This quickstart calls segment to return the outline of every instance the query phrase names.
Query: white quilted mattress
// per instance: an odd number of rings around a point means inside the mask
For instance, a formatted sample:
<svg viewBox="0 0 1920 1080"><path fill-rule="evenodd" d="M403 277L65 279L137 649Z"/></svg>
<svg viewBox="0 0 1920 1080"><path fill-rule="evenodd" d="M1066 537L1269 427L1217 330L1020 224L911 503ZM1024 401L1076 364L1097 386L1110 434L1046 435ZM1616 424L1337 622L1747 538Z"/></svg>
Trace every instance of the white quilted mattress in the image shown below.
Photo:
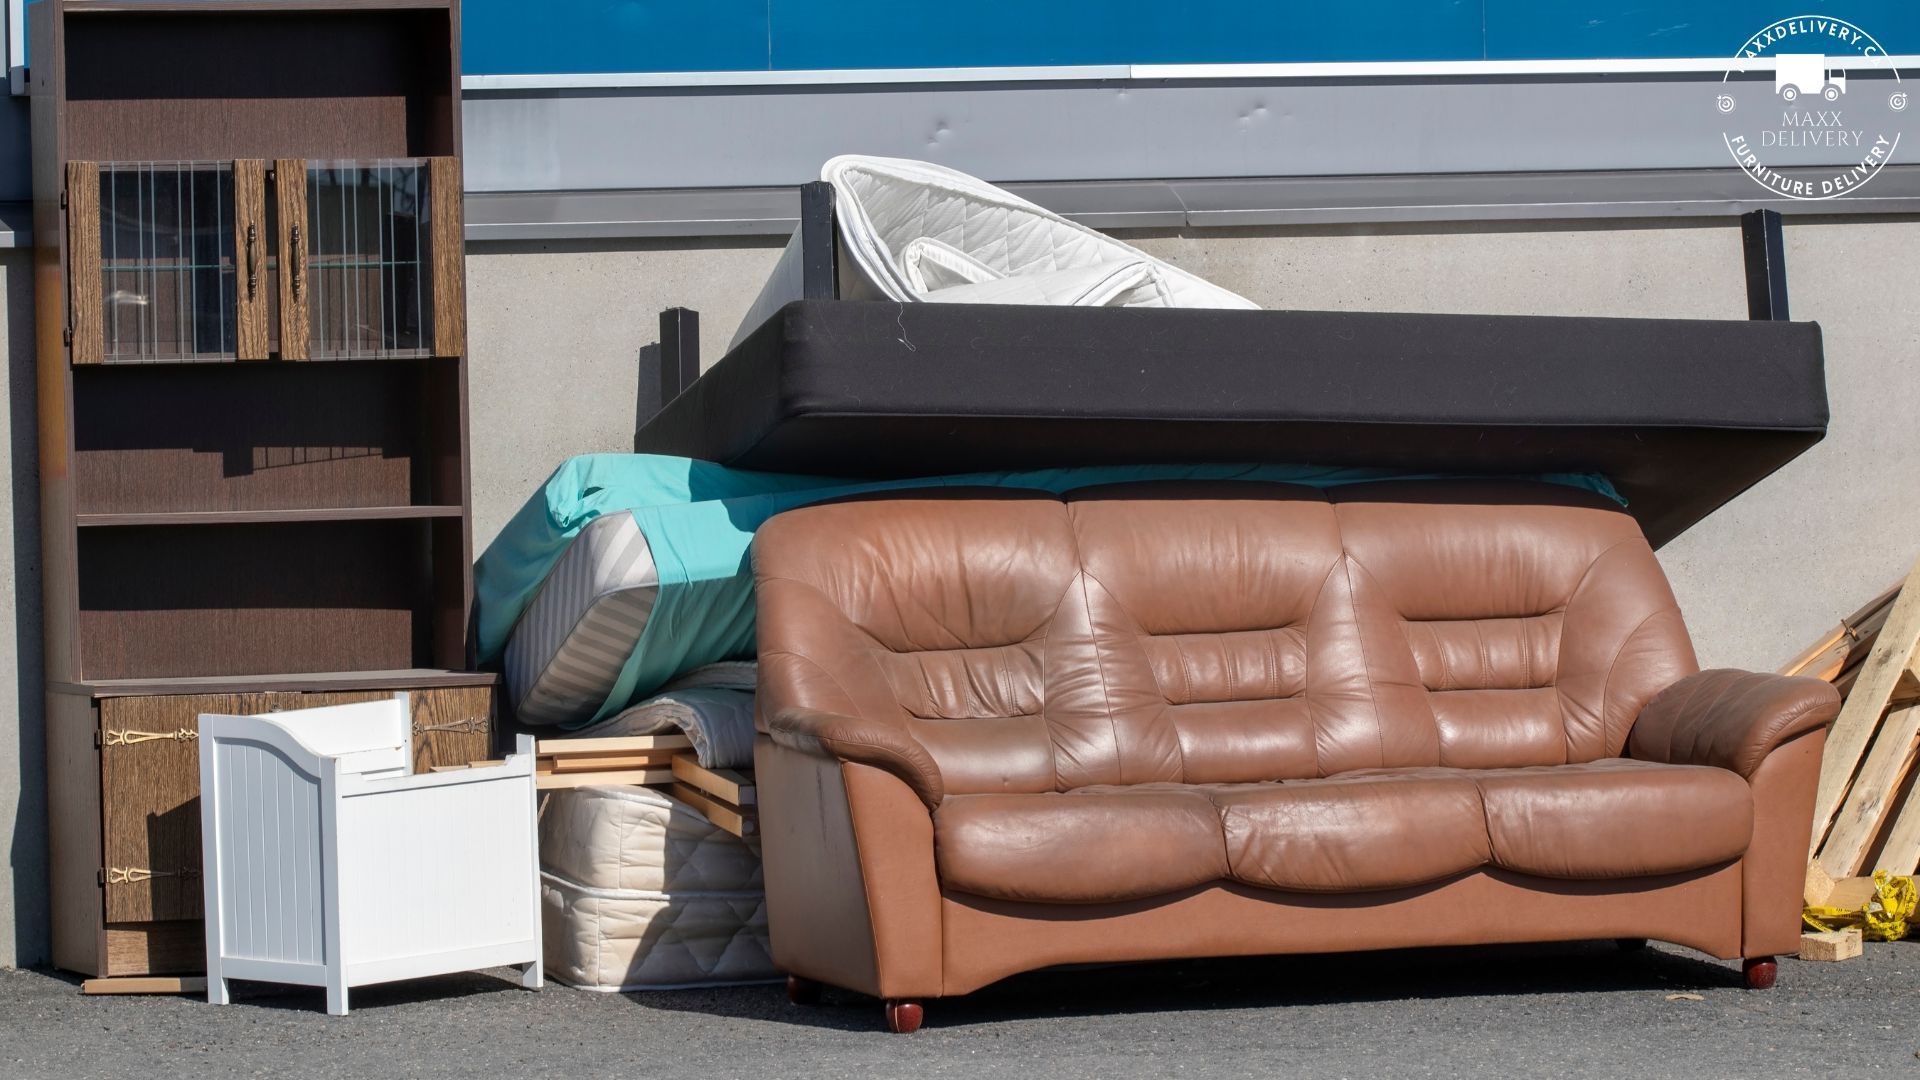
<svg viewBox="0 0 1920 1080"><path fill-rule="evenodd" d="M718 829L689 808L654 789L621 786L555 790L546 795L539 817L546 975L569 986L606 991L678 988L767 981L779 978L770 956L758 846Z"/></svg>
<svg viewBox="0 0 1920 1080"><path fill-rule="evenodd" d="M589 718L601 707L643 632L657 596L659 577L648 543L629 511L595 518L570 542L512 631L504 653L507 688L519 721L531 725L555 725Z"/></svg>

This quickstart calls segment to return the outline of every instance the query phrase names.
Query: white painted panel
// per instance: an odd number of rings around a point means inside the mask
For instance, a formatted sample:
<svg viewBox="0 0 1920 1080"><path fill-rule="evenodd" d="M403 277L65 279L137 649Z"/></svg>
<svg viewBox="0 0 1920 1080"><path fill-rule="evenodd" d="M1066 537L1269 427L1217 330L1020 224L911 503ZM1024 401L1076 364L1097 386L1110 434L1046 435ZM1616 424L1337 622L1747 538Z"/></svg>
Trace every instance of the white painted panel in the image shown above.
<svg viewBox="0 0 1920 1080"><path fill-rule="evenodd" d="M225 824L218 837L221 858L219 939L225 956L310 963L322 960L317 895L319 785L271 747L256 742L215 739L211 751L217 755L218 812Z"/></svg>

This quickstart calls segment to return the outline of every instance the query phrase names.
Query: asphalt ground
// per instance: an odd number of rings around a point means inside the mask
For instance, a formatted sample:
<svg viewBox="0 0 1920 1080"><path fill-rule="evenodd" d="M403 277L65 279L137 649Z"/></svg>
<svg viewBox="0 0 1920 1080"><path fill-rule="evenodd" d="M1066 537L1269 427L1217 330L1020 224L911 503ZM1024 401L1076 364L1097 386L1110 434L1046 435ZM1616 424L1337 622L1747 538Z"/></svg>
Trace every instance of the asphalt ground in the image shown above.
<svg viewBox="0 0 1920 1080"><path fill-rule="evenodd" d="M84 997L73 978L45 972L0 970L0 1079L267 1077L546 1077L570 1080L719 1077L1349 1077L1353 1078L1487 1076L1682 1078L1920 1076L1920 944L1869 944L1865 957L1834 965L1782 959L1775 989L1745 990L1736 965L1660 945L1636 953L1597 943L1207 961L1050 971L1017 977L968 997L928 1002L925 1028L910 1037L887 1034L874 1000L832 990L819 1007L790 1006L778 985L622 995L518 988L506 970L355 989L349 1017L328 1018L320 991L240 983L228 1008L185 997Z"/></svg>

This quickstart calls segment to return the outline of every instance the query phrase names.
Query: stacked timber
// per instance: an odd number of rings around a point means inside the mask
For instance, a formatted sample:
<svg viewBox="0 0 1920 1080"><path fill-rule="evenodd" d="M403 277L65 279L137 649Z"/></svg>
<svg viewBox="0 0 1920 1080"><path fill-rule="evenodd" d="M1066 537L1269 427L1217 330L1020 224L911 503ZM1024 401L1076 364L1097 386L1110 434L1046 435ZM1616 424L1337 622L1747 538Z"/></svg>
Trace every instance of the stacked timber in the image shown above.
<svg viewBox="0 0 1920 1080"><path fill-rule="evenodd" d="M1844 703L1828 738L1815 803L1806 900L1810 908L1831 909L1871 903L1880 892L1871 881L1875 871L1892 878L1911 876L1920 864L1920 798L1913 797L1920 756L1920 564L1905 581L1863 606L1784 668L1781 673L1819 677L1837 685Z"/></svg>

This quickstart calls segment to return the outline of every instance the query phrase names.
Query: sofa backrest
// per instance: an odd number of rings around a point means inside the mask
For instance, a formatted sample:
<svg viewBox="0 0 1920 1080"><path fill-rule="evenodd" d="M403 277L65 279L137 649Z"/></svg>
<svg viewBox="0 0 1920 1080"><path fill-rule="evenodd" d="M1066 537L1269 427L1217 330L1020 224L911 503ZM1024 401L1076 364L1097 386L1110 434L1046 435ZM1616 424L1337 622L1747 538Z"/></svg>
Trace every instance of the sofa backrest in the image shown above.
<svg viewBox="0 0 1920 1080"><path fill-rule="evenodd" d="M1153 482L1051 494L953 489L807 507L775 517L755 539L762 709L802 706L900 723L928 748L950 793L1063 790L1099 784L1240 782L1322 776L1360 768L1439 765L1485 767L1561 764L1617 755L1642 704L1697 665L1670 588L1634 521L1609 501L1571 488L1523 482L1417 481L1313 489L1280 484Z"/></svg>

